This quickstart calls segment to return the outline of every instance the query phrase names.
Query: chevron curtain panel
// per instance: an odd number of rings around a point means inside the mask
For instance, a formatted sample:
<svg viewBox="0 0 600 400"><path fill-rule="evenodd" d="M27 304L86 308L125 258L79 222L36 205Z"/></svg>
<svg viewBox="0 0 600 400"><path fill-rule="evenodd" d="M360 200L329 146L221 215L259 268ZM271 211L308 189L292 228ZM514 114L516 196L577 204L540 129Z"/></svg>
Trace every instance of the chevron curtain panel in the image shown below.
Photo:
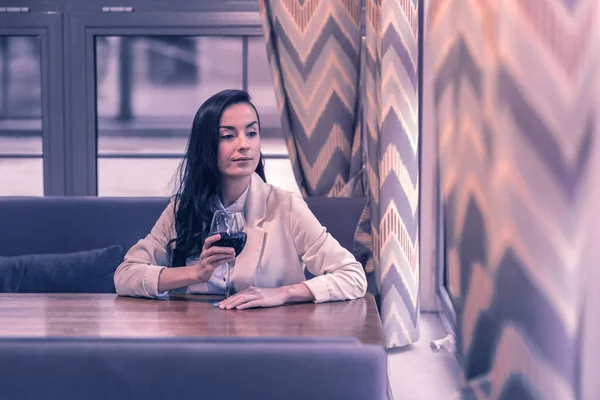
<svg viewBox="0 0 600 400"><path fill-rule="evenodd" d="M598 0L426 0L424 60L432 74L423 78L432 80L430 93L434 106L424 112L424 118L434 118L433 130L423 135L438 135L441 189L444 205L446 284L456 311L458 348L466 385L465 398L506 399L578 399L578 352L582 352L578 332L581 315L582 275L586 264L598 265L598 251L591 248L591 229L586 228L594 212L598 213L600 179L598 121L597 71L599 42L594 27L598 25Z"/></svg>
<svg viewBox="0 0 600 400"><path fill-rule="evenodd" d="M361 0L283 0L279 1L259 0L267 48L281 120L295 177L304 196L353 197L366 197L365 157L362 136L362 106L360 101L361 27ZM366 207L355 233L355 254L365 267L367 273L373 273L372 244L369 209Z"/></svg>
<svg viewBox="0 0 600 400"><path fill-rule="evenodd" d="M372 228L374 240L374 258L377 262L376 272L381 300L381 311L387 348L400 347L416 342L419 337L419 228L418 224L419 202L419 171L418 150L419 146L418 111L418 12L419 2L415 0L365 0L365 69L364 82L365 126L368 157L367 170Z"/></svg>
<svg viewBox="0 0 600 400"><path fill-rule="evenodd" d="M372 263L367 264L367 272L374 268L381 301L381 311L387 348L407 345L418 339L419 289L418 232L418 93L417 80L418 56L418 0L365 0L365 37L361 39L361 0L259 0L260 7L281 116L296 177L305 195L347 196L354 195L369 196L369 205L357 231L357 242L373 249Z"/></svg>

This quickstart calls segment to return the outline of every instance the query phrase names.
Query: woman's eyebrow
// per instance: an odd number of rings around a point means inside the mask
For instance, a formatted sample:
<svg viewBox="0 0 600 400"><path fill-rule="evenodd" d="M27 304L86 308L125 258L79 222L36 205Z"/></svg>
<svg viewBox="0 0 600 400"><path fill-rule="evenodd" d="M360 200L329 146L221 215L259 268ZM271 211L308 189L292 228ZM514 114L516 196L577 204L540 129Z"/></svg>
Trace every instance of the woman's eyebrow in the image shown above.
<svg viewBox="0 0 600 400"><path fill-rule="evenodd" d="M224 126L219 126L219 129L224 129L235 130L235 127L231 126L223 125ZM258 123L256 122L258 121L254 121L245 126L247 127L245 128L249 128Z"/></svg>

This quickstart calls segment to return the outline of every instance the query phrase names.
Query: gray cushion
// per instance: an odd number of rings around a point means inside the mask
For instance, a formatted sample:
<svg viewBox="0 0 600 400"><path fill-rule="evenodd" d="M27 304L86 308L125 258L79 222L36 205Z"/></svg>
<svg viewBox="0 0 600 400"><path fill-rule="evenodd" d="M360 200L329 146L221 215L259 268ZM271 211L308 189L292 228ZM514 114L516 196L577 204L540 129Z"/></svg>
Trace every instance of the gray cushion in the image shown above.
<svg viewBox="0 0 600 400"><path fill-rule="evenodd" d="M27 255L11 257L0 257L0 292L17 293L115 293L114 272L123 259L124 255L123 249L119 246L112 246L107 248L73 253L59 254Z"/></svg>
<svg viewBox="0 0 600 400"><path fill-rule="evenodd" d="M177 339L108 339L104 338L66 339L0 339L0 373L3 383L0 387L0 398L29 399L45 398L68 399L128 399L161 400L174 398L236 400L244 399L329 400L333 399L356 400L383 400L386 393L386 354L382 347L341 341L293 340L283 341L258 339L216 340L205 341L197 338Z"/></svg>

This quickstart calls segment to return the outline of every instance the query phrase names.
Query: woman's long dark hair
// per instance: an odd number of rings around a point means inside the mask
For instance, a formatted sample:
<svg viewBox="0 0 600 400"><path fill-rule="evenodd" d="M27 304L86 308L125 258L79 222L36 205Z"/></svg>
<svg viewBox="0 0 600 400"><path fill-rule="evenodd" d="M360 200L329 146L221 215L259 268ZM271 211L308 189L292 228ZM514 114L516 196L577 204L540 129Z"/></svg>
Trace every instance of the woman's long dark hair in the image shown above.
<svg viewBox="0 0 600 400"><path fill-rule="evenodd" d="M231 105L243 103L250 105L255 111L258 119L258 113L250 100L249 94L240 90L224 90L212 96L202 104L195 115L185 155L178 169L178 177L177 188L174 198L174 215L176 238L169 242L169 250L173 241L175 245L172 254L172 267L185 266L186 259L200 254L204 241L208 235L213 214L215 210L214 199L218 195L221 178L221 174L218 168L218 149L220 137L219 126L222 114ZM266 183L264 171L264 160L261 153L256 172ZM258 125L260 130L260 119Z"/></svg>

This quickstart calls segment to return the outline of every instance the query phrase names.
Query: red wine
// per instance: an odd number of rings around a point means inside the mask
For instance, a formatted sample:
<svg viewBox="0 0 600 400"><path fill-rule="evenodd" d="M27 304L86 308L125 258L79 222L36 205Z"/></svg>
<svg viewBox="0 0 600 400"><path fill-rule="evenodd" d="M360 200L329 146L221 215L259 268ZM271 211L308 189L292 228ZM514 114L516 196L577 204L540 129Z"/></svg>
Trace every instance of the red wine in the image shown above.
<svg viewBox="0 0 600 400"><path fill-rule="evenodd" d="M236 257L241 253L244 248L246 243L247 235L245 232L230 233L232 234L224 233L220 233L221 239L214 243L214 246L225 247L230 247L234 248Z"/></svg>

